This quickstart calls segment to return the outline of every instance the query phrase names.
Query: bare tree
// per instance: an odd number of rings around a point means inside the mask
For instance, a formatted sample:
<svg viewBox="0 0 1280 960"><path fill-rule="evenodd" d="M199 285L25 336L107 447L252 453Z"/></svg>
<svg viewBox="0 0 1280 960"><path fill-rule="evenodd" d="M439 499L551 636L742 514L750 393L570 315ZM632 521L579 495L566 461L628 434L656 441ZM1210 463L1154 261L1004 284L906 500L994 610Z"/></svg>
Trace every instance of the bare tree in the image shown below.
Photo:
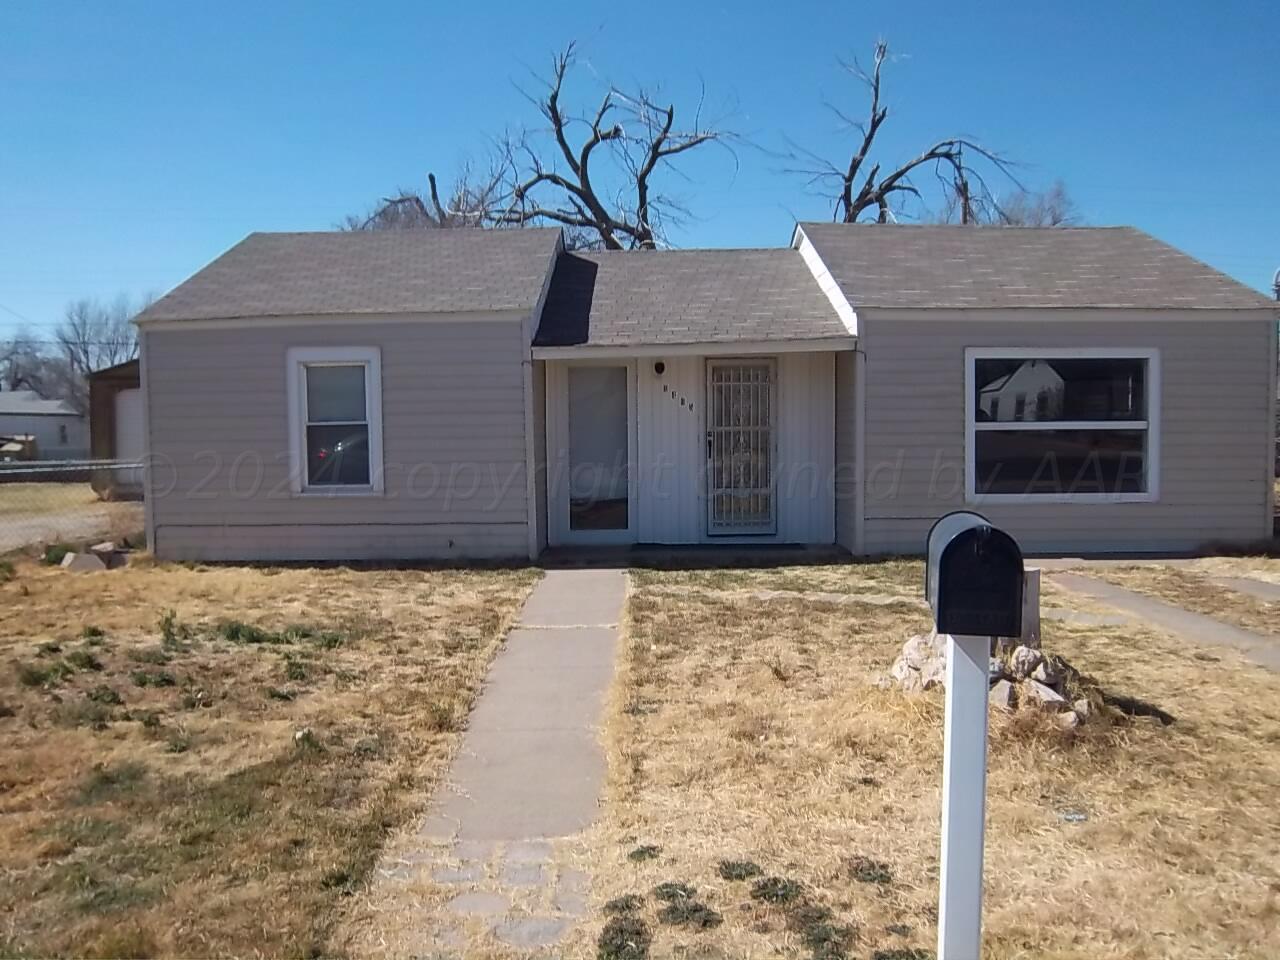
<svg viewBox="0 0 1280 960"><path fill-rule="evenodd" d="M1000 223L1007 225L1054 227L1075 225L1082 221L1073 200L1067 192L1064 184L1059 180L1046 190L1038 192L1019 191L1001 200L999 207Z"/></svg>
<svg viewBox="0 0 1280 960"><path fill-rule="evenodd" d="M346 230L363 230L480 227L491 224L499 211L505 208L504 191L507 170L501 165L494 162L486 176L477 178L469 164L464 166L446 203L442 202L435 173L428 173L428 188L426 192L410 188L400 188L392 195L384 198L366 215L347 217L341 226Z"/></svg>
<svg viewBox="0 0 1280 960"><path fill-rule="evenodd" d="M666 243L668 229L689 214L680 201L656 185L661 173L675 168L676 158L706 144L717 143L729 149L733 135L703 121L703 99L698 103L689 126L678 125L676 107L644 89L629 93L610 86L592 109L580 112L565 106L566 81L574 63L575 46L571 44L555 58L544 90L527 96L549 126L506 135L498 140L487 177L475 181L464 177L449 204L441 203L434 176L428 176L429 190L426 196L410 191L386 199L360 226L430 227L472 225L495 227L558 224L568 229L571 245L621 249L653 248Z"/></svg>
<svg viewBox="0 0 1280 960"><path fill-rule="evenodd" d="M82 413L88 412L88 375L97 370L116 365L137 356L138 348L136 329L131 322L134 315L155 299L150 295L145 296L137 307L125 294L108 304L85 298L69 304L63 318L54 330L58 362L52 364L53 383L45 386Z"/></svg>
<svg viewBox="0 0 1280 960"><path fill-rule="evenodd" d="M31 390L42 396L49 396L59 378L56 371L52 369L54 362L45 349L46 345L25 331L20 331L0 344L0 390Z"/></svg>
<svg viewBox="0 0 1280 960"><path fill-rule="evenodd" d="M1021 189L1011 172L1009 161L970 139L957 136L939 140L905 162L886 171L871 157L876 138L890 114L882 95L882 69L890 54L886 41L879 41L875 46L871 71L866 70L856 61L842 65L870 91L870 107L866 120L855 120L839 108L829 105L839 118L861 135L846 163L838 165L802 148L797 153L808 165L791 170L808 176L811 184L820 186L834 198L834 220L853 224L870 212L882 224L900 214L902 201L912 198L923 203L923 195L914 178L923 173L933 174L946 203L953 206L957 220L966 224L997 221L999 205L982 172L999 174Z"/></svg>

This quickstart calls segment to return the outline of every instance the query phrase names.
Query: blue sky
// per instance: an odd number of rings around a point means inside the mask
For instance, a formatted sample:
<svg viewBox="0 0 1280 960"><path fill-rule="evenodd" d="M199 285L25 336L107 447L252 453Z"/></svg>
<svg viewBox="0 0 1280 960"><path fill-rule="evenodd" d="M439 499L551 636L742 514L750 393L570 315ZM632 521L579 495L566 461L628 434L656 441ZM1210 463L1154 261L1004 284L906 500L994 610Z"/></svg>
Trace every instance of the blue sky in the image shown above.
<svg viewBox="0 0 1280 960"><path fill-rule="evenodd" d="M935 3L471 3L78 3L8 0L0 5L0 336L26 321L38 328L54 324L70 299L167 290L250 231L326 229L400 184L422 184L429 168L446 177L465 157L482 155L489 135L535 118L519 91L567 40L579 41L581 66L569 96L586 104L608 83L657 85L678 104L692 103L704 82L710 110L755 145L737 150L737 166L720 151L694 158L669 186L698 214L672 238L681 246L755 246L785 243L795 218L827 218L831 205L784 171L787 137L840 161L852 142L823 104L824 98L863 114L864 94L838 67L838 57L867 56L880 36L900 55L885 73L891 116L879 144L886 162L900 161L943 134L965 133L1019 161L1021 178L1035 187L1062 178L1088 223L1134 223L1261 290L1280 261L1280 70L1275 57L1276 15L1264 0L1221 2Z"/></svg>

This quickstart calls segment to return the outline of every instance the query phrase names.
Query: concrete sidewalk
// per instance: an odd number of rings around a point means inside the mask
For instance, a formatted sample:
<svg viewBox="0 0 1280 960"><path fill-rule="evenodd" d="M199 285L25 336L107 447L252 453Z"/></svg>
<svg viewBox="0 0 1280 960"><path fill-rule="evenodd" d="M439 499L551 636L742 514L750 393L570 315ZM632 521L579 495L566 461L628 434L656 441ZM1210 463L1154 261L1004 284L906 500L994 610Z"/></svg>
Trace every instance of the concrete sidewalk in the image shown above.
<svg viewBox="0 0 1280 960"><path fill-rule="evenodd" d="M568 836L591 824L606 768L598 734L606 691L613 676L618 624L625 595L625 575L619 570L549 570L528 598L519 620L491 668L485 689L471 715L464 740L446 784L437 796L421 833L429 839L497 842Z"/></svg>
<svg viewBox="0 0 1280 960"><path fill-rule="evenodd" d="M1051 574L1052 581L1067 589L1090 596L1136 618L1198 643L1238 650L1248 659L1271 670L1280 670L1280 644L1272 637L1264 636L1189 610L1083 574L1059 569Z"/></svg>
<svg viewBox="0 0 1280 960"><path fill-rule="evenodd" d="M594 821L606 771L600 732L607 693L613 676L626 583L624 571L616 569L553 569L536 585L490 672L448 776L437 790L419 832L420 844L384 876L411 883L423 879L452 891L441 912L421 916L422 935L441 956L466 955L491 937L510 949L536 952L552 948L585 911L590 878L561 864L573 839Z"/></svg>

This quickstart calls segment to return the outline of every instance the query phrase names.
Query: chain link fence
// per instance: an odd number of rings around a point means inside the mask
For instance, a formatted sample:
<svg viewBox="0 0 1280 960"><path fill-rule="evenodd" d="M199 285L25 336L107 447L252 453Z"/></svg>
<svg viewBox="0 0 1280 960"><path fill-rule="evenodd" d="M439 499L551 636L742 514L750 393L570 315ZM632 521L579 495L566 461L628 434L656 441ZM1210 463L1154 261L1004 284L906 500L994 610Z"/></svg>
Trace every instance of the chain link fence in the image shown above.
<svg viewBox="0 0 1280 960"><path fill-rule="evenodd" d="M18 551L38 552L52 545L65 544L78 545L108 539L139 545L143 539L144 519L142 499L143 468L138 462L82 460L76 461L0 462L0 555Z"/></svg>

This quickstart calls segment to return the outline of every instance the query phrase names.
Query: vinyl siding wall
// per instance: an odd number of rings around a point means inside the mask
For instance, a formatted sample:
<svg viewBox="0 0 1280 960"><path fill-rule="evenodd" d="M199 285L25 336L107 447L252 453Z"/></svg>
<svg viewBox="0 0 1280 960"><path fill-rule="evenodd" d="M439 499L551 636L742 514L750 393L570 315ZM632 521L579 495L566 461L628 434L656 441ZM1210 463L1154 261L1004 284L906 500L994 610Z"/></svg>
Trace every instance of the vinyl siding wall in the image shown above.
<svg viewBox="0 0 1280 960"><path fill-rule="evenodd" d="M835 521L836 543L851 551L857 550L857 491L859 472L857 468L856 443L857 412L856 381L857 355L852 352L842 352L835 356L835 401L836 405L835 426Z"/></svg>
<svg viewBox="0 0 1280 960"><path fill-rule="evenodd" d="M56 460L85 459L90 453L89 428L84 417L74 415L46 414L27 415L19 414L0 414L0 435L5 437L23 435L34 436L39 460ZM66 443L62 442L60 428L66 428Z"/></svg>
<svg viewBox="0 0 1280 960"><path fill-rule="evenodd" d="M293 322L216 328L144 329L149 442L157 461L151 482L155 553L162 558L212 560L433 559L528 556L523 367L527 352L520 315L478 315L387 320L360 319L347 324ZM385 491L382 495L298 495L290 493L286 353L289 347L380 347Z"/></svg>
<svg viewBox="0 0 1280 960"><path fill-rule="evenodd" d="M1275 318L1266 312L1078 313L1070 319L1051 311L959 312L951 315L859 310L863 348L867 353L866 486L866 552L921 553L929 526L939 516L954 509L974 508L1014 535L1028 552L1111 552L1188 550L1212 541L1249 541L1268 534L1269 434L1271 427L1270 369L1275 348ZM1158 501L1137 503L966 504L964 494L965 444L965 349L969 347L1102 347L1159 349L1161 368L1161 463Z"/></svg>

